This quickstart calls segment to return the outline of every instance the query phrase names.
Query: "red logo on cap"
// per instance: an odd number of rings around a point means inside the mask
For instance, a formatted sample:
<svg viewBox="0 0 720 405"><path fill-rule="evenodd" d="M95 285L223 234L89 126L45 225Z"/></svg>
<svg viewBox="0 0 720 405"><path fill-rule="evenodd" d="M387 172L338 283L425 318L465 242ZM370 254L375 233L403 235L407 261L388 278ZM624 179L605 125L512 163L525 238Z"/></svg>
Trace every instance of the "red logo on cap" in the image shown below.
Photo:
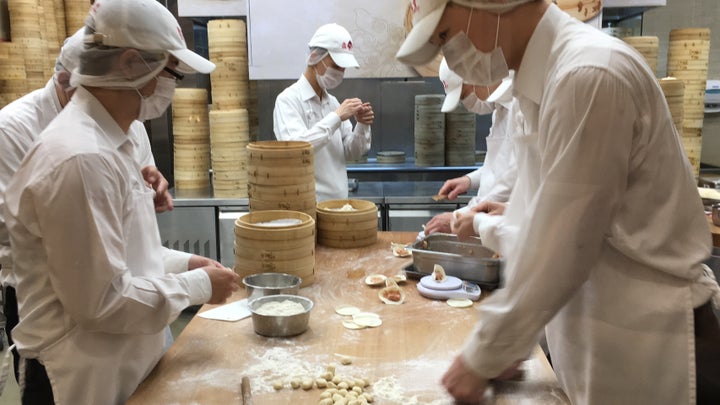
<svg viewBox="0 0 720 405"><path fill-rule="evenodd" d="M352 50L353 44L352 46L352 41L348 41L347 43L345 42L342 43L342 49L345 49Z"/></svg>
<svg viewBox="0 0 720 405"><path fill-rule="evenodd" d="M91 7L91 13L97 13L97 11L100 6L100 2L98 1L96 1Z"/></svg>
<svg viewBox="0 0 720 405"><path fill-rule="evenodd" d="M417 13L419 10L419 6L417 4L417 0L413 0L411 1L412 5L412 9L413 13Z"/></svg>
<svg viewBox="0 0 720 405"><path fill-rule="evenodd" d="M179 38L184 42L184 38L180 27L178 26L176 27L178 34Z"/></svg>
<svg viewBox="0 0 720 405"><path fill-rule="evenodd" d="M447 81L443 80L442 82L445 89L449 88L448 87L448 85Z"/></svg>

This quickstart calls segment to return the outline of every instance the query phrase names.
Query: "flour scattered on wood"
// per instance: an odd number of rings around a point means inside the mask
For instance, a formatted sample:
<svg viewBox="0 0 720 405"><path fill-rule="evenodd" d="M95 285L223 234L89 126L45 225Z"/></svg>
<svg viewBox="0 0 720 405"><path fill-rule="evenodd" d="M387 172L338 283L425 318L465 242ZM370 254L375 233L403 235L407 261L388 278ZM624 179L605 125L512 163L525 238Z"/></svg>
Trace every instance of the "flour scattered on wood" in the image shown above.
<svg viewBox="0 0 720 405"><path fill-rule="evenodd" d="M247 363L253 365L244 370L244 373L250 376L253 388L253 391L264 392L269 392L273 391L273 381L282 380L287 386L292 379L301 379L310 375L314 376L323 373L323 363L321 360L311 363L296 359L302 350L298 348L292 349L277 347L269 349L264 350L259 354L256 352L253 353L254 360Z"/></svg>

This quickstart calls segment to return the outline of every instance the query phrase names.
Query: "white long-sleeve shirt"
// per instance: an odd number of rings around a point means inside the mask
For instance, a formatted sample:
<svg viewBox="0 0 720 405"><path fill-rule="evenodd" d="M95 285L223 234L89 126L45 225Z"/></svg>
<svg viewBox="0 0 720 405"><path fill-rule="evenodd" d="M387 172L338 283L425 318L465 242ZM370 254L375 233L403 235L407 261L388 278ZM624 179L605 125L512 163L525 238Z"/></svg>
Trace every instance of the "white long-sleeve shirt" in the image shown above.
<svg viewBox="0 0 720 405"><path fill-rule="evenodd" d="M11 275L12 259L2 206L2 195L5 191L10 180L19 167L24 157L50 122L58 115L62 108L56 92L53 80L49 80L43 88L36 90L5 106L0 112L0 263L3 269L0 273L0 284L7 286L15 286ZM130 127L129 135L134 147L136 160L140 163L142 167L155 165L147 133L143 124L136 120ZM166 271L175 273L187 270L190 254L183 252L167 249L163 249Z"/></svg>
<svg viewBox="0 0 720 405"><path fill-rule="evenodd" d="M528 354L544 324L557 377L574 404L693 404L695 379L692 308L706 302L713 290L703 277L701 262L710 255L711 238L691 170L657 79L639 54L626 44L576 20L551 4L532 35L515 78L515 89L527 128L515 142L525 148L517 153L519 165L528 164L526 174L520 173L505 213L506 249L505 285L480 305L479 324L462 351L467 364L478 374L491 378Z"/></svg>
<svg viewBox="0 0 720 405"><path fill-rule="evenodd" d="M520 113L515 99L510 96L509 100L496 102L489 134L486 138L487 146L487 152L485 161L481 167L466 175L471 181L471 188L477 188L478 192L468 203L466 207L460 208L460 212L464 213L474 206L484 201L507 202L509 198L517 176L517 164L511 136L515 130L513 117Z"/></svg>
<svg viewBox="0 0 720 405"><path fill-rule="evenodd" d="M335 111L340 105L337 99L324 90L321 100L303 74L298 81L281 92L276 99L273 115L274 119L274 131L276 139L284 141L305 141L312 144L314 153L314 170L317 202L332 199L344 199L348 197L348 181L346 169L346 160L358 159L371 148L371 127L358 122L354 129L349 120L342 121Z"/></svg>
<svg viewBox="0 0 720 405"><path fill-rule="evenodd" d="M5 216L12 242L20 321L14 332L14 338L21 356L38 359L45 365L58 404L98 404L123 403L152 368L164 351L165 326L185 307L206 302L211 296L210 279L202 269L166 275L152 198L154 193L145 183L135 157L134 144L97 100L83 88L78 88L72 100L43 133L14 176L5 193Z"/></svg>

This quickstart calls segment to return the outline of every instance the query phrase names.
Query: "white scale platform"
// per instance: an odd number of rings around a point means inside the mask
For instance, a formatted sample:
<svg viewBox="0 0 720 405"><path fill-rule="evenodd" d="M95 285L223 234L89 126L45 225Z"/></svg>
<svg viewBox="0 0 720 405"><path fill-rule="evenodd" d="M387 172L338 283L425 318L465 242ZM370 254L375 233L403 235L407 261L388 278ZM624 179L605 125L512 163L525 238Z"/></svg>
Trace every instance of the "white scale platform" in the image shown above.
<svg viewBox="0 0 720 405"><path fill-rule="evenodd" d="M444 282L440 283L434 280L431 274L421 278L417 285L419 293L427 298L442 300L466 298L477 302L481 295L481 288L476 284L470 283L453 276L448 276Z"/></svg>

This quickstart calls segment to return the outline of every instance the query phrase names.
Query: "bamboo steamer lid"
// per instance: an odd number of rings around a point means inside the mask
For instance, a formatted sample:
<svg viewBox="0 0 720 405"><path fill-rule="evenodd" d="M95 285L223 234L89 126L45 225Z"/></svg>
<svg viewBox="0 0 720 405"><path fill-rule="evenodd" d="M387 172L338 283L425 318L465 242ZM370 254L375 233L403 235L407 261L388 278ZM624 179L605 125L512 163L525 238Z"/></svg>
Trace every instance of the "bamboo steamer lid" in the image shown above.
<svg viewBox="0 0 720 405"><path fill-rule="evenodd" d="M257 272L281 272L297 275L303 279L302 286L310 285L314 280L315 250L315 220L307 214L295 211L256 211L244 215L238 218L235 223L235 270L239 275L243 276ZM279 226L263 226L258 224L283 219L292 219L299 220L298 224ZM258 249L275 253L257 256ZM278 252L290 252L285 255Z"/></svg>
<svg viewBox="0 0 720 405"><path fill-rule="evenodd" d="M314 195L313 197L305 200L297 199L273 200L261 200L254 198L250 198L249 201L250 211L277 210L292 210L306 213L314 218L315 216L315 207L316 201Z"/></svg>
<svg viewBox="0 0 720 405"><path fill-rule="evenodd" d="M184 89L176 89L173 101L172 109L173 123L174 172L176 189L204 189L210 186L209 172L210 168L210 156L209 129L207 103L207 91L203 89Z"/></svg>
<svg viewBox="0 0 720 405"><path fill-rule="evenodd" d="M676 128L681 129L683 124L684 114L684 83L679 79L672 77L667 77L659 80L660 86L664 94Z"/></svg>

